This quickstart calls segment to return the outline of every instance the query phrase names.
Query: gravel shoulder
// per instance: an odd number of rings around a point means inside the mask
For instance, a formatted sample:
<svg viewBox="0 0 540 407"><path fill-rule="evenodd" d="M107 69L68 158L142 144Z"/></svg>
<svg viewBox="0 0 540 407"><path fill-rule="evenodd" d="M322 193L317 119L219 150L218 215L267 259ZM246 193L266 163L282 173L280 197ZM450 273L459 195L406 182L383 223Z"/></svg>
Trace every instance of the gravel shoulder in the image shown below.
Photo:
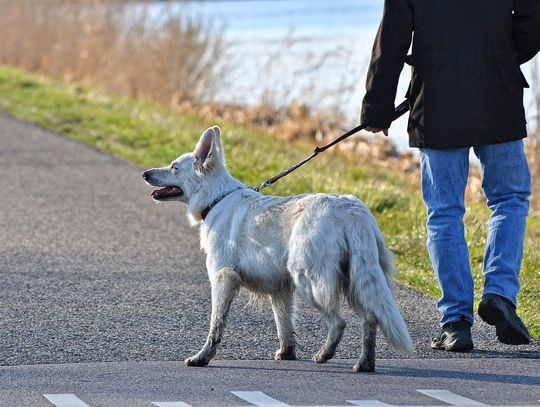
<svg viewBox="0 0 540 407"><path fill-rule="evenodd" d="M173 204L155 205L148 196L149 191L142 181L139 166L15 119L0 112L0 261L0 365L71 363L105 361L179 361L199 350L206 336L210 309L209 287L204 266L204 258L199 249L197 230L188 227L183 206ZM397 286L397 298L416 346L416 358L469 357L540 358L540 343L519 347L504 346L495 340L493 329L480 321L474 327L475 351L467 354L448 354L429 350L429 340L438 325L434 300L403 286ZM228 328L217 357L221 359L271 359L277 346L275 329L269 305L257 310L247 305L247 295L243 293L234 303ZM309 359L325 339L325 325L316 312L299 302L298 332L301 358ZM338 358L354 358L360 354L361 330L358 318L346 313L349 324L337 355ZM378 358L404 358L391 350L379 336Z"/></svg>

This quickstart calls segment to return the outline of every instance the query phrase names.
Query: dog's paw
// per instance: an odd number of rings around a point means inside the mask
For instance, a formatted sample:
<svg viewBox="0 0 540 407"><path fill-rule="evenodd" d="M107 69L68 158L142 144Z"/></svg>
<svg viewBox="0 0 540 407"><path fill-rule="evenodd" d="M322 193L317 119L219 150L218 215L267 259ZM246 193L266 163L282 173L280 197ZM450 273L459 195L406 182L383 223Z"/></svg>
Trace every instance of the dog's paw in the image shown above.
<svg viewBox="0 0 540 407"><path fill-rule="evenodd" d="M275 360L297 360L297 356L295 351L294 348L287 348L286 350L278 349L275 354Z"/></svg>
<svg viewBox="0 0 540 407"><path fill-rule="evenodd" d="M200 367L208 365L208 364L210 360L208 357L206 357L199 355L195 355L193 356L188 358L184 361L187 366L193 366Z"/></svg>
<svg viewBox="0 0 540 407"><path fill-rule="evenodd" d="M374 372L375 370L375 362L373 361L364 361L360 360L353 368L353 371L358 372Z"/></svg>
<svg viewBox="0 0 540 407"><path fill-rule="evenodd" d="M330 354L323 350L319 350L313 357L313 360L317 363L324 363L333 358L334 354Z"/></svg>

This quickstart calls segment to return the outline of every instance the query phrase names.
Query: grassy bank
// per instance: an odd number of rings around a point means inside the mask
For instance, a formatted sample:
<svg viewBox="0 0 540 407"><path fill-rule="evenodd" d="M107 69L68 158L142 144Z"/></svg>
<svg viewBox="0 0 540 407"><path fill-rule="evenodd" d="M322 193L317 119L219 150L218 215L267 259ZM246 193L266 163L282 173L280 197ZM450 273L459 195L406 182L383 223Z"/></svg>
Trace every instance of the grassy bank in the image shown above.
<svg viewBox="0 0 540 407"><path fill-rule="evenodd" d="M42 78L11 69L0 69L0 107L14 115L83 142L146 166L164 165L180 154L191 150L203 130L214 123L205 122L195 114L179 114L168 108L159 105L116 98L93 88L60 85ZM270 189L269 193L281 195L315 191L354 194L364 201L375 214L390 246L396 254L400 280L432 296L439 295L425 248L425 212L420 196L418 181L400 173L357 162L345 156L327 153L292 175L282 180ZM231 173L249 185L256 185L306 155L314 147L306 143L286 144L265 133L222 122L223 139ZM519 300L519 311L535 337L540 338L540 276L540 218L530 218L522 276L522 290ZM478 300L481 294L482 280L481 266L485 241L486 221L490 213L480 205L471 205L466 216L467 230Z"/></svg>

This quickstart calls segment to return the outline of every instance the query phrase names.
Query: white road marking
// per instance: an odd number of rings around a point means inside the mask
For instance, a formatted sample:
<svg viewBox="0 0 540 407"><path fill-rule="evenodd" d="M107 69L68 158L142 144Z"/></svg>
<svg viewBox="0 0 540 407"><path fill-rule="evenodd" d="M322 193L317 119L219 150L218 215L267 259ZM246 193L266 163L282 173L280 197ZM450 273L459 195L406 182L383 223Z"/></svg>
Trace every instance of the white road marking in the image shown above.
<svg viewBox="0 0 540 407"><path fill-rule="evenodd" d="M486 404L464 397L451 392L447 390L439 390L428 389L424 390L416 390L419 392L428 396L450 404L454 406L486 406Z"/></svg>
<svg viewBox="0 0 540 407"><path fill-rule="evenodd" d="M488 405L459 395L446 390L425 389L416 391L433 398L448 403L455 407L540 407L540 405L519 406L501 405ZM258 407L293 407L287 404L273 398L260 391L231 391L231 393L237 397ZM57 407L91 407L80 399L74 394L45 394L44 397ZM404 405L396 406L382 402L378 400L347 400L348 403L358 406L365 407L441 407L441 405ZM193 407L185 402L177 401L170 401L168 402L150 402L157 407ZM314 407L326 407L324 406L311 406Z"/></svg>
<svg viewBox="0 0 540 407"><path fill-rule="evenodd" d="M277 406L286 407L291 407L287 404L279 401L271 397L260 391L231 391L232 394L241 399L257 406L262 407L273 407Z"/></svg>
<svg viewBox="0 0 540 407"><path fill-rule="evenodd" d="M73 394L45 394L44 397L57 407L91 407Z"/></svg>

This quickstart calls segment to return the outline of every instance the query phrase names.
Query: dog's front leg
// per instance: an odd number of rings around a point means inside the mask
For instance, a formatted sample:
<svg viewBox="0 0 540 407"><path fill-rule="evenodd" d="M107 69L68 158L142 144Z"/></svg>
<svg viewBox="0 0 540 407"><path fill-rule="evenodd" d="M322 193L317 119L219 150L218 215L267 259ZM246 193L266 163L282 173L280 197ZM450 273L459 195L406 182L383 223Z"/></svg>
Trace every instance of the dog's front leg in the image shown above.
<svg viewBox="0 0 540 407"><path fill-rule="evenodd" d="M230 268L223 268L211 279L212 297L212 311L209 334L206 343L199 353L186 359L185 362L188 366L206 366L216 353L217 347L221 340L230 306L241 285L241 279L237 272Z"/></svg>

